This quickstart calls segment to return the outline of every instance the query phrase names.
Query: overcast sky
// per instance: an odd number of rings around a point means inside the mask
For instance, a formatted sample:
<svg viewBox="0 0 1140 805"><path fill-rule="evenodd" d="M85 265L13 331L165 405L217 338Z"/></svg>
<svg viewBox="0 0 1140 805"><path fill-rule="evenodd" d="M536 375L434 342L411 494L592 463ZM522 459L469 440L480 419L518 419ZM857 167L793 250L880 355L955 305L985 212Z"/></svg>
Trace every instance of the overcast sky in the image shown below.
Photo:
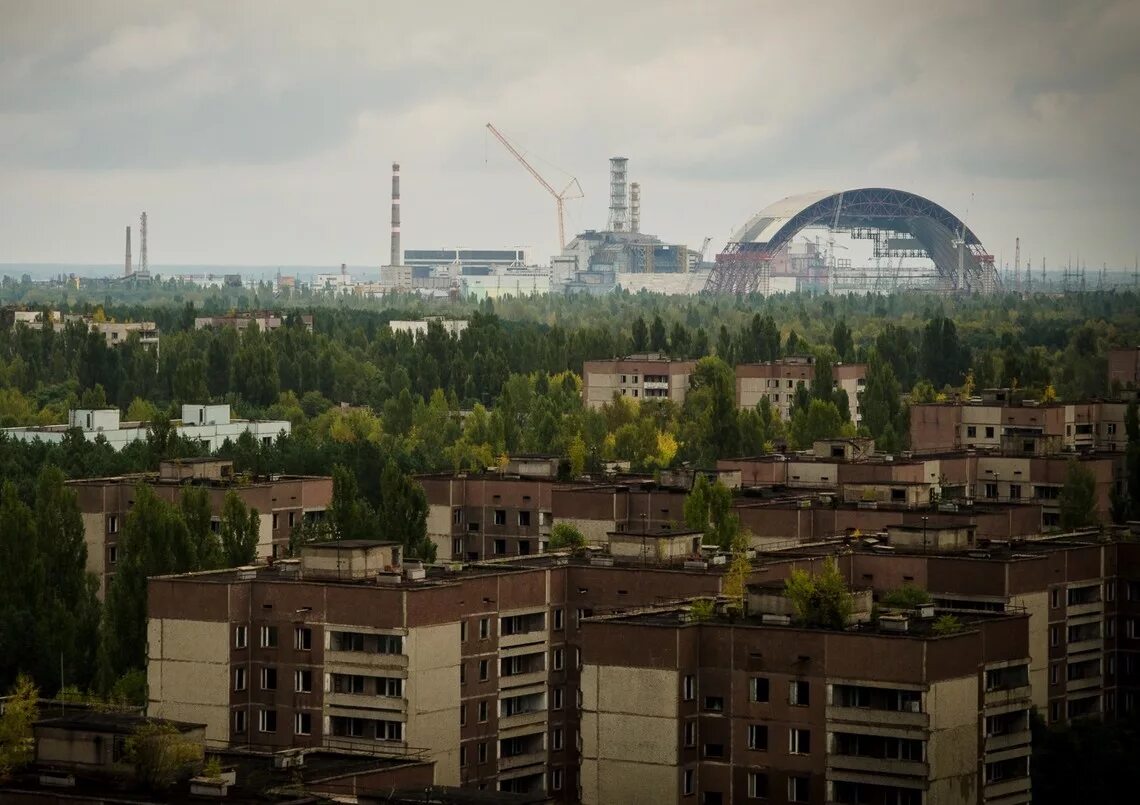
<svg viewBox="0 0 1140 805"><path fill-rule="evenodd" d="M558 243L554 202L483 128L489 120L532 154L555 186L578 176L587 198L568 204L567 232L606 227L608 157L629 156L630 176L642 184L642 230L696 248L707 234L716 248L755 211L788 194L875 185L903 188L932 198L964 218L992 253L1011 261L1015 235L1038 268L1043 255L1053 267L1078 252L1090 265L1131 265L1140 244L1140 1L799 2L641 0L483 2L124 2L0 0L0 261L119 262L124 228L149 211L151 264L376 265L387 261L389 164L402 163L404 248L529 246L544 264Z"/></svg>

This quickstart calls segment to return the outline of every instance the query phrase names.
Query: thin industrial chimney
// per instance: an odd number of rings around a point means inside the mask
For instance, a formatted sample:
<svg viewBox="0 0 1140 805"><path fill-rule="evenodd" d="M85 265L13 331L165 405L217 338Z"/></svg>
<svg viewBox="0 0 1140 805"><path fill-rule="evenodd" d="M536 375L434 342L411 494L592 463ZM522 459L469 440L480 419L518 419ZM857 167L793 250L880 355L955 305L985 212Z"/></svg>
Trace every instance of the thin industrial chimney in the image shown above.
<svg viewBox="0 0 1140 805"><path fill-rule="evenodd" d="M631 233L636 233L640 232L640 183L634 182L630 184L630 221L629 228Z"/></svg>
<svg viewBox="0 0 1140 805"><path fill-rule="evenodd" d="M147 247L147 214L144 210L140 216L140 257L138 267L140 274L146 275L149 271Z"/></svg>
<svg viewBox="0 0 1140 805"><path fill-rule="evenodd" d="M392 163L392 192L391 219L391 246L390 265L397 266L402 264L402 255L400 237L400 167L398 163Z"/></svg>
<svg viewBox="0 0 1140 805"><path fill-rule="evenodd" d="M132 272L131 238L131 228L128 224L126 229L124 276L130 276Z"/></svg>
<svg viewBox="0 0 1140 805"><path fill-rule="evenodd" d="M610 175L611 193L609 231L620 232L628 231L627 220L628 205L627 198L627 167L628 159L624 157L612 157L610 161Z"/></svg>

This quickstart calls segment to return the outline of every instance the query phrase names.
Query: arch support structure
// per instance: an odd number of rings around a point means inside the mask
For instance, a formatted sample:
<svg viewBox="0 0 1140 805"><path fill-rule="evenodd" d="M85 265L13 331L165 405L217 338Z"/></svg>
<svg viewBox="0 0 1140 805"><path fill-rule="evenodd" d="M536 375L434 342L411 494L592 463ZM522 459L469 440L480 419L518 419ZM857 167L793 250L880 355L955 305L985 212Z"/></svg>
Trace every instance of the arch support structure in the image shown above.
<svg viewBox="0 0 1140 805"><path fill-rule="evenodd" d="M986 293L998 290L999 280L992 256L986 252L977 236L956 216L937 203L912 193L888 188L859 188L835 193L819 192L787 197L760 211L735 233L717 260L704 289L710 293L766 293L769 262L804 228L823 226L850 233L853 237L875 240L876 254L929 257L935 265L938 290L967 293Z"/></svg>

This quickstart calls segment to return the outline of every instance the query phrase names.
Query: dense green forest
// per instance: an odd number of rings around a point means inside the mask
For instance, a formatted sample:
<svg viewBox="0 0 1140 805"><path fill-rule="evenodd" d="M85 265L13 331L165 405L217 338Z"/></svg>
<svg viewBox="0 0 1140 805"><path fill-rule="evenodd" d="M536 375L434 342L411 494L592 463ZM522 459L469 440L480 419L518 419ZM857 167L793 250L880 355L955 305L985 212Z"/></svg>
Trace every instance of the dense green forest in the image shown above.
<svg viewBox="0 0 1140 805"><path fill-rule="evenodd" d="M150 437L119 452L72 432L60 446L0 439L0 574L0 624L11 624L3 644L25 647L0 664L0 683L10 683L18 670L29 670L47 691L66 683L137 698L142 681L146 575L221 567L250 560L249 511L228 510L222 536L212 535L193 494L174 505L142 497L124 526L122 563L101 612L83 572L81 522L64 479L156 469L161 458L200 454L202 447L173 435L169 423L182 403L229 402L240 417L289 419L294 432L266 446L247 436L219 448L240 472L330 474L335 478L329 533L297 533L297 540L390 533L414 555L432 558L422 530L427 504L411 473L493 467L513 452L562 455L567 475L598 471L607 460L622 460L644 472L685 462L708 466L720 457L762 453L782 444L806 448L817 438L856 432L851 416L855 403L825 382L797 389L791 419L784 423L765 400L754 410L736 410L733 364L793 355L814 354L820 378L840 362L868 362L862 429L888 451L906 448L909 404L991 386L1015 386L1031 397L1069 399L1108 395L1105 351L1111 346L1140 343L1139 298L1132 293L954 299L910 294L878 297L668 298L650 295L509 300L471 304L403 299L380 302L339 298L274 298L267 290L220 292L164 283L116 292L116 302L7 282L0 290L4 302L82 313L117 321L154 320L163 334L157 354L132 338L115 348L77 323L36 332L0 316L0 427L65 422L68 408L114 406L150 424ZM621 398L597 411L583 407L580 375L584 361L648 351L698 360L684 404ZM287 313L287 325L273 332L193 329L194 316L270 307ZM432 315L469 319L469 328L456 339L435 325L419 340L390 332L387 322ZM72 634L58 625L61 611L76 613L77 623L102 625ZM1129 464L1140 470L1140 439L1131 411ZM315 317L311 334L299 317L303 312Z"/></svg>

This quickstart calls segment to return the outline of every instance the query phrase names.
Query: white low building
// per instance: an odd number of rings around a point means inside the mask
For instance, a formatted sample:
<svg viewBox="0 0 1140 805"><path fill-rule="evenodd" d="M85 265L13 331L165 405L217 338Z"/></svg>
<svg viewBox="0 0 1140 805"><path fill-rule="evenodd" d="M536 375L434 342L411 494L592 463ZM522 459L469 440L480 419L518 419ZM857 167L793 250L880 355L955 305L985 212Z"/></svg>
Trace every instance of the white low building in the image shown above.
<svg viewBox="0 0 1140 805"><path fill-rule="evenodd" d="M171 422L172 427L178 435L201 442L211 451L220 447L227 438L235 442L241 434L247 432L267 445L281 434L291 433L291 423L286 420L247 420L231 418L230 406L226 404L215 405L182 405L182 418ZM118 409L80 409L69 411L68 425L55 425L6 428L0 431L10 438L28 442L39 440L48 443L61 443L69 429L78 428L86 439L93 442L101 435L114 449L119 450L128 444L147 439L148 422L122 422Z"/></svg>
<svg viewBox="0 0 1140 805"><path fill-rule="evenodd" d="M389 327L392 333L405 332L416 338L426 336L429 327L429 323L434 322L439 324L446 334L457 337L468 327L468 320L449 320L438 317L429 317L423 320L394 320L389 322Z"/></svg>

